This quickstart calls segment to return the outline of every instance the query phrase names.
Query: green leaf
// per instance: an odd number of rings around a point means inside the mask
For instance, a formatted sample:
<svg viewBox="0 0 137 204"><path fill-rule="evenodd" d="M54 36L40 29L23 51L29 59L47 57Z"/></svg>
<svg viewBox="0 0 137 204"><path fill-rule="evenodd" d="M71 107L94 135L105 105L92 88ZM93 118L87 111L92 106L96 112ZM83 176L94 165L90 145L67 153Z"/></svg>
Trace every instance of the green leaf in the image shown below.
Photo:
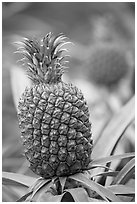
<svg viewBox="0 0 137 204"><path fill-rule="evenodd" d="M134 197L133 195L133 198L130 194L130 196L124 195L118 195L118 196L121 200L123 202L134 202L134 199L133 201Z"/></svg>
<svg viewBox="0 0 137 204"><path fill-rule="evenodd" d="M2 184L5 185L18 186L19 187L23 186L28 188L28 186L24 184L10 179L4 178L2 178Z"/></svg>
<svg viewBox="0 0 137 204"><path fill-rule="evenodd" d="M135 178L135 167L133 167L125 176L120 183L121 184L125 184L132 178L136 179Z"/></svg>
<svg viewBox="0 0 137 204"><path fill-rule="evenodd" d="M124 185L110 185L112 186L108 186L107 189L111 190L114 194L135 194L135 189L132 187Z"/></svg>
<svg viewBox="0 0 137 204"><path fill-rule="evenodd" d="M135 202L135 197L134 195L131 201L131 202Z"/></svg>
<svg viewBox="0 0 137 204"><path fill-rule="evenodd" d="M72 196L69 192L65 192L61 200L61 202L75 202L73 197Z"/></svg>
<svg viewBox="0 0 137 204"><path fill-rule="evenodd" d="M26 200L28 197L29 196L34 192L32 191L30 192L29 192L16 201L17 202L22 202L26 201Z"/></svg>
<svg viewBox="0 0 137 204"><path fill-rule="evenodd" d="M62 190L61 188L62 192L63 192L66 181L67 177L59 177L59 179L61 186Z"/></svg>
<svg viewBox="0 0 137 204"><path fill-rule="evenodd" d="M39 192L39 190L45 187L45 185L51 181L51 179L45 179L41 178L37 180L36 183L34 183L30 189L30 191L33 190L33 193L32 194L28 200L29 202L33 200L34 196Z"/></svg>
<svg viewBox="0 0 137 204"><path fill-rule="evenodd" d="M86 176L81 173L77 174L74 175L68 177L75 180L76 180L82 183L87 187L99 194L104 200L108 201L110 200L114 202L120 202L121 200L114 194L112 192L101 185L92 181L86 177Z"/></svg>
<svg viewBox="0 0 137 204"><path fill-rule="evenodd" d="M35 178L21 174L7 172L3 172L2 175L3 185L20 185L28 187L32 185L36 180L36 178Z"/></svg>
<svg viewBox="0 0 137 204"><path fill-rule="evenodd" d="M76 188L72 189L66 189L65 191L69 192L72 196L76 203L77 202L88 202L88 195L84 188Z"/></svg>
<svg viewBox="0 0 137 204"><path fill-rule="evenodd" d="M130 160L121 170L115 178L112 183L112 185L117 184L124 184L131 178L134 171L135 171L134 167L135 169L135 158L134 158Z"/></svg>
<svg viewBox="0 0 137 204"><path fill-rule="evenodd" d="M11 186L2 186L2 199L4 203L4 201L7 202L13 202L17 200L19 196L18 195Z"/></svg>
<svg viewBox="0 0 137 204"><path fill-rule="evenodd" d="M30 186L28 190L31 191L33 191L36 186L40 184L39 183L43 180L41 176L40 178L36 179L36 181Z"/></svg>
<svg viewBox="0 0 137 204"><path fill-rule="evenodd" d="M117 176L118 172L119 171L111 171L107 172L103 172L99 173L93 172L95 173L91 175L91 179L93 177L99 176L103 176L105 177L109 176L113 177Z"/></svg>
<svg viewBox="0 0 137 204"><path fill-rule="evenodd" d="M112 155L107 157L96 159L91 162L90 163L88 167L88 169L93 167L91 166L95 167L93 166L96 165L100 164L98 165L111 162L118 159L123 159L133 157L135 156L135 153L133 152L129 152L131 153L126 153L119 155Z"/></svg>
<svg viewBox="0 0 137 204"><path fill-rule="evenodd" d="M36 202L61 202L61 200L65 193L64 193L60 195L53 195L52 193L48 191L49 192L44 192L39 199L36 200Z"/></svg>
<svg viewBox="0 0 137 204"><path fill-rule="evenodd" d="M43 202L46 197L44 196L46 196L49 191L50 193L51 187L53 184L53 182L51 181L47 183L41 188L39 190L35 195L33 198L33 201L39 202L37 201L42 202Z"/></svg>
<svg viewBox="0 0 137 204"><path fill-rule="evenodd" d="M92 175L96 175L101 173L99 172L103 172L103 168L105 167L101 166L101 164L105 163L105 164L113 161L117 159L123 159L133 157L135 156L135 153L131 152L132 153L127 153L119 155L114 155L107 157L93 160L88 166L89 171L91 168L92 170ZM106 168L106 169L111 170L111 168L107 167ZM93 170L94 168L98 167L100 168Z"/></svg>
<svg viewBox="0 0 137 204"><path fill-rule="evenodd" d="M88 202L104 202L104 200L101 200L88 197Z"/></svg>
<svg viewBox="0 0 137 204"><path fill-rule="evenodd" d="M97 168L101 168L105 170L112 170L112 169L106 166L102 165L90 165L90 163L87 169L86 167L86 170L90 170L88 171L93 170L96 168L99 169ZM97 174L96 170L95 171Z"/></svg>
<svg viewBox="0 0 137 204"><path fill-rule="evenodd" d="M102 157L106 157L110 155L111 155L112 151L116 144L122 136L124 132L131 122L134 120L135 116L135 101L134 97L114 116L108 124L106 128L104 129L103 133L100 137L96 144L93 147L92 158L96 159L100 157L100 154Z"/></svg>

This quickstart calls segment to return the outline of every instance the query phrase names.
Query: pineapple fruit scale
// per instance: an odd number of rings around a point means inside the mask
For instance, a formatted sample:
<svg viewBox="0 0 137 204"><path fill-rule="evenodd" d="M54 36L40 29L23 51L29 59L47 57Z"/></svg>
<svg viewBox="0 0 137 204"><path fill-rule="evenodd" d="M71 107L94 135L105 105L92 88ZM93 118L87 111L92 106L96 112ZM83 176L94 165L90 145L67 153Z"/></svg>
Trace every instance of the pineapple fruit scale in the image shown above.
<svg viewBox="0 0 137 204"><path fill-rule="evenodd" d="M48 33L42 40L24 38L23 42L18 42L19 46L16 52L24 55L23 61L29 78L33 81L32 86L26 88L19 101L18 108L18 117L20 130L26 158L27 158L30 164L30 170L44 178L51 178L54 176L66 176L80 172L86 168L89 163L93 145L92 144L91 124L89 120L89 113L87 104L81 91L76 87L71 84L64 83L61 78L66 68L65 64L68 56L63 54L66 50L62 48L68 41L64 34L59 34L54 37L52 33Z"/></svg>

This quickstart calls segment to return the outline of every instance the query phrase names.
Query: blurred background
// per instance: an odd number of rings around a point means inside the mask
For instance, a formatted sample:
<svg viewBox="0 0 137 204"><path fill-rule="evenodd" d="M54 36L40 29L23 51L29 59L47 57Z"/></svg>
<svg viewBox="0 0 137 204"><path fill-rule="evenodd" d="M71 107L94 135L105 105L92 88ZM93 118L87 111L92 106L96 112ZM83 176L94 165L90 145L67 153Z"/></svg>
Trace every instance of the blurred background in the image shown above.
<svg viewBox="0 0 137 204"><path fill-rule="evenodd" d="M47 2L43 3L33 2L2 2L2 66L2 119L3 163L3 171L16 172L36 176L28 168L27 160L24 158L17 118L16 109L18 100L25 87L31 83L27 78L22 67L16 62L19 58L14 54L16 47L12 42L18 41L23 37L28 37L33 36L39 38L46 35L50 31L56 34L63 32L75 44L68 47L71 56L69 64L70 69L64 76L64 81L73 83L81 89L89 105L93 136L95 142L99 137L104 128L115 113L119 111L122 106L128 102L131 97L135 94L135 65L134 61L135 51L135 2L116 2L112 3L108 2ZM131 125L125 133L126 137L118 148L118 152L123 152L134 151L134 124Z"/></svg>

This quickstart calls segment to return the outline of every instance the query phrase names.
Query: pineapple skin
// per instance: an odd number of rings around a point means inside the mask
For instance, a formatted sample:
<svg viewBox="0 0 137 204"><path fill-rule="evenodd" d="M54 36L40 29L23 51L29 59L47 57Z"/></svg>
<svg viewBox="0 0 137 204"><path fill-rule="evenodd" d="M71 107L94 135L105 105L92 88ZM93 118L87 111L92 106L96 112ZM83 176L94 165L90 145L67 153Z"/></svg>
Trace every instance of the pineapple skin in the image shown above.
<svg viewBox="0 0 137 204"><path fill-rule="evenodd" d="M89 120L89 114L88 107L81 91L76 87L71 84L67 84L63 82L61 82L54 84L46 84L42 83L36 84L29 88L26 88L20 99L18 107L18 114L19 126L21 130L21 136L23 144L26 157L30 163L30 169L35 173L45 178L51 178L54 176L65 176L69 175L74 174L83 170L87 167L90 161L90 157L92 150L93 145L92 142L91 128L91 124Z"/></svg>

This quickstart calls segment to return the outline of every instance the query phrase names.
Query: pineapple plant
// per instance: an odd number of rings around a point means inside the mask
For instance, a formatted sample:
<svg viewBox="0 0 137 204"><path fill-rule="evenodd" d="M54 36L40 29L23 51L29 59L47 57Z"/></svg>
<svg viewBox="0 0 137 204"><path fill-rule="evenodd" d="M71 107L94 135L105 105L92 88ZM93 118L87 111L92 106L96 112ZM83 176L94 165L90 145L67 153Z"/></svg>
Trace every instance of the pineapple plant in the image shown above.
<svg viewBox="0 0 137 204"><path fill-rule="evenodd" d="M92 50L91 56L88 63L88 67L90 71L89 76L93 83L100 85L102 85L109 88L116 86L120 81L123 78L127 75L129 68L129 62L128 57L125 51L118 46L117 46L113 44L105 43L103 44L102 44L95 46L93 52Z"/></svg>
<svg viewBox="0 0 137 204"><path fill-rule="evenodd" d="M19 101L18 110L19 125L21 129L21 136L23 143L26 156L30 163L30 167L35 173L39 175L38 178L27 175L28 168L26 163L22 163L21 170L15 173L7 172L3 172L2 178L3 184L3 201L30 202L120 202L130 202L135 201L135 188L134 184L135 176L135 153L132 152L116 155L115 151L120 140L129 126L134 120L134 108L135 102L133 97L117 114L116 113L108 123L100 135L99 139L92 144L91 125L89 121L89 114L86 102L80 90L71 84L64 83L61 78L65 69L66 55L62 55L65 51L62 47L67 43L67 39L62 33L55 37L50 32L40 41L25 38L23 42L19 42L20 46L17 51L25 56L23 60L25 64L26 70L33 83L30 87L26 88ZM117 160L121 161L124 159L131 159L120 169L112 168L112 163ZM133 128L131 135L135 132ZM89 158L92 154L92 159ZM24 169L24 165L27 169Z"/></svg>
<svg viewBox="0 0 137 204"><path fill-rule="evenodd" d="M24 55L23 61L29 78L32 80L32 86L26 88L19 101L18 108L18 116L20 131L26 157L30 164L30 169L35 173L46 179L58 176L56 177L71 175L80 172L87 168L90 161L90 157L93 147L92 143L91 124L89 120L89 113L87 104L81 91L76 87L71 84L63 82L62 77L63 73L65 72L67 55L63 54L65 53L64 45L69 43L66 36L62 33L55 36L50 32L43 38L41 40L25 38L23 41L18 43L22 47L18 47L17 52Z"/></svg>

